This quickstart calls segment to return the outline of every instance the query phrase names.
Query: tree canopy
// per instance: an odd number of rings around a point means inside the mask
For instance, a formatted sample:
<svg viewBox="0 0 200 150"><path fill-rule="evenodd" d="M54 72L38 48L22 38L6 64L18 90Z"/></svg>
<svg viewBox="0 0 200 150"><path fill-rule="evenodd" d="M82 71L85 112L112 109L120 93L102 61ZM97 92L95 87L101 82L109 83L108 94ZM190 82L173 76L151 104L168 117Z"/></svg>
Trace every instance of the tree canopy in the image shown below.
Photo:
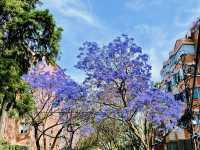
<svg viewBox="0 0 200 150"><path fill-rule="evenodd" d="M96 117L97 122L100 122L104 118L116 119L124 123L140 141L143 145L145 149L149 149L156 143L155 139L163 136L175 126L177 121L181 116L183 106L180 101L175 101L172 95L161 90L153 87L151 80L151 67L148 63L148 55L142 53L142 49L134 43L134 39L127 36L127 35L123 35L116 38L111 42L101 47L95 42L85 42L80 49L80 55L78 56L79 60L76 66L79 69L83 70L87 76L85 82L84 82L90 94L88 98L91 103L95 103L100 105L95 105L97 114Z"/></svg>
<svg viewBox="0 0 200 150"><path fill-rule="evenodd" d="M4 84L0 84L0 94L2 95L0 100L1 104L1 110L0 117L4 108L6 107L9 109L10 106L16 107L15 103L22 102L23 100L21 96L21 102L16 100L16 94L20 91L22 95L26 91L19 90L22 82L20 78L24 73L26 73L31 66L36 63L44 57L45 57L48 63L55 63L57 56L59 53L59 42L61 35L62 29L57 26L52 15L50 14L48 10L37 9L38 0L1 0L0 3L0 63L1 67L0 74L0 82ZM10 72L12 68L13 73Z"/></svg>
<svg viewBox="0 0 200 150"><path fill-rule="evenodd" d="M54 126L60 129L55 131L56 135L54 139L52 135L53 140L51 148L52 150L55 145L55 143L62 131L66 130L63 135L66 141L66 147L71 149L74 137L74 133L82 126L87 123L90 113L87 106L85 102L86 100L86 90L80 85L74 81L68 76L64 72L61 68L56 65L47 65L45 61L42 61L36 64L38 65L32 67L28 73L23 75L22 79L31 86L31 90L33 94L33 97L35 102L36 108L33 112L28 114L28 117L30 117L30 123L34 128L35 134L35 138L37 149L39 150L41 146L40 141L41 137L47 136L48 131L55 129ZM53 124L49 125L48 119L52 119L50 118L54 118ZM66 135L70 134L70 136Z"/></svg>

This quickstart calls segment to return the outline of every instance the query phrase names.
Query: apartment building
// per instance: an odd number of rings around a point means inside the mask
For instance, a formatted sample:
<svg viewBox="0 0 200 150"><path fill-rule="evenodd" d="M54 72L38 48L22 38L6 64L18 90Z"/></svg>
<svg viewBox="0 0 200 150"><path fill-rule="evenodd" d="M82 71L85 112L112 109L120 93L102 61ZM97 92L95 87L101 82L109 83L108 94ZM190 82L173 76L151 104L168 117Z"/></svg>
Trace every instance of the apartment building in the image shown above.
<svg viewBox="0 0 200 150"><path fill-rule="evenodd" d="M190 112L192 112L193 118L192 122L193 136L196 135L200 135L200 61L199 52L198 48L200 44L198 39L199 35L199 25L198 20L186 35L185 37L177 40L173 49L169 53L168 60L165 61L161 70L161 78L162 76L161 88L168 92L172 92L176 100L181 101L186 104L185 109L189 108ZM187 128L183 128L181 129L183 134L181 135L174 130L174 134L172 131L171 136L176 134L176 138L170 138L170 135L166 138L168 143L178 144L174 141L188 141L192 137ZM194 147L200 147L200 145L195 145ZM195 139L198 141L199 139ZM195 143L199 144L199 142Z"/></svg>

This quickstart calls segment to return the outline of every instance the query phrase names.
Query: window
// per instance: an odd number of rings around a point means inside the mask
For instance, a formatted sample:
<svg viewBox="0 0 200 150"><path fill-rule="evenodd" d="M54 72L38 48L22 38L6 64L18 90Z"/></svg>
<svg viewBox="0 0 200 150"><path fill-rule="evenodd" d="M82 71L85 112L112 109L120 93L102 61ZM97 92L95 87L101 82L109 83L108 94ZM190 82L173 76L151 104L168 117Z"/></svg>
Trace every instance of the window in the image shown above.
<svg viewBox="0 0 200 150"><path fill-rule="evenodd" d="M186 94L187 93L184 92L174 95L175 100L179 101L186 102Z"/></svg>
<svg viewBox="0 0 200 150"><path fill-rule="evenodd" d="M187 74L193 74L194 72L194 68L195 70L194 65L186 65L184 69L184 73Z"/></svg>
<svg viewBox="0 0 200 150"><path fill-rule="evenodd" d="M170 64L173 66L174 65L177 63L176 55L175 55L170 58L171 60Z"/></svg>
<svg viewBox="0 0 200 150"><path fill-rule="evenodd" d="M200 87L196 87L194 90L194 96L193 94L194 99L200 99Z"/></svg>
<svg viewBox="0 0 200 150"><path fill-rule="evenodd" d="M184 54L194 54L195 50L195 49L194 45L184 45L181 47L181 51L182 50Z"/></svg>
<svg viewBox="0 0 200 150"><path fill-rule="evenodd" d="M49 143L49 149L51 149L52 143Z"/></svg>
<svg viewBox="0 0 200 150"><path fill-rule="evenodd" d="M179 94L175 94L177 95L174 95L174 99L177 100L179 100Z"/></svg>
<svg viewBox="0 0 200 150"><path fill-rule="evenodd" d="M194 119L197 125L200 125L200 113L198 112L199 113L194 113Z"/></svg>
<svg viewBox="0 0 200 150"><path fill-rule="evenodd" d="M173 79L173 85L174 85L178 84L181 80L182 77L181 76L179 71L178 73L174 74Z"/></svg>
<svg viewBox="0 0 200 150"><path fill-rule="evenodd" d="M181 55L188 54L194 54L195 49L194 46L194 45L183 44L179 50L178 49L177 53L170 58L171 60L171 65L173 65L177 64L178 61L181 57Z"/></svg>
<svg viewBox="0 0 200 150"><path fill-rule="evenodd" d="M181 81L182 80L184 79L184 74L182 69L180 69L179 73Z"/></svg>
<svg viewBox="0 0 200 150"><path fill-rule="evenodd" d="M25 134L28 133L29 127L27 123L21 122L20 125L19 129L21 134Z"/></svg>
<svg viewBox="0 0 200 150"><path fill-rule="evenodd" d="M190 140L177 140L179 141L167 143L167 150L192 150L192 149L191 145Z"/></svg>
<svg viewBox="0 0 200 150"><path fill-rule="evenodd" d="M171 92L172 90L171 85L171 81L167 82L166 88L168 92Z"/></svg>

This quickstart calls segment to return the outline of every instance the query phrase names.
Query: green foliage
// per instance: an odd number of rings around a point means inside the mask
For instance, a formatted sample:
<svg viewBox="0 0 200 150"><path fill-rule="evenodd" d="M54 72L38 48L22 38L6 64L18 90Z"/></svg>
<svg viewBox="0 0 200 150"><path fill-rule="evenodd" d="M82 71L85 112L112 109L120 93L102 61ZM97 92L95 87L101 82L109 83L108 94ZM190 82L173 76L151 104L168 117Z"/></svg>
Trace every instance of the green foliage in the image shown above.
<svg viewBox="0 0 200 150"><path fill-rule="evenodd" d="M32 10L29 12L20 14L19 18L16 20L14 24L13 25L13 21L9 21L6 26L6 29L10 30L5 32L8 34L4 40L4 49L5 49L2 54L3 57L15 59L23 73L28 70L32 63L42 59L43 55L47 58L48 62L55 62L55 58L57 57L59 48L58 41L60 40L60 36L62 29L60 28L56 28L56 26L52 16L47 10Z"/></svg>
<svg viewBox="0 0 200 150"><path fill-rule="evenodd" d="M99 149L108 150L130 150L134 149L141 150L143 149L142 145L139 139L136 138L124 124L119 121L107 118L103 120L98 124L93 123L93 126L95 130L93 133L86 137L82 137L82 139L77 143L76 150L95 150L99 148Z"/></svg>
<svg viewBox="0 0 200 150"><path fill-rule="evenodd" d="M155 82L153 86L157 88L160 88L161 86L161 82Z"/></svg>
<svg viewBox="0 0 200 150"><path fill-rule="evenodd" d="M6 1L1 3L0 9L2 6L5 13L6 14L0 13L0 18L6 18L4 19L0 19L0 30L1 34L0 43L1 43L0 47L1 57L7 58L14 59L21 70L21 74L27 71L31 64L37 61L42 59L44 55L49 62L54 62L58 54L59 46L59 42L61 35L62 29L57 27L53 17L48 10L39 10L34 8L30 9L26 9L29 1L11 0L10 3ZM14 9L11 7L20 7Z"/></svg>
<svg viewBox="0 0 200 150"><path fill-rule="evenodd" d="M96 133L94 133L89 136L90 137L80 139L75 149L78 150L94 150L98 148L98 144L97 137Z"/></svg>
<svg viewBox="0 0 200 150"><path fill-rule="evenodd" d="M27 87L23 85L20 93L20 98L21 99L17 100L16 105L16 107L15 107L19 114L19 116L23 116L26 112L30 112L34 111L35 107L35 104L32 96L29 92L28 89L30 88L25 88Z"/></svg>
<svg viewBox="0 0 200 150"><path fill-rule="evenodd" d="M0 150L28 150L28 147L27 146L13 145L9 144L5 141L4 140L0 140Z"/></svg>
<svg viewBox="0 0 200 150"><path fill-rule="evenodd" d="M10 114L16 115L15 110L20 114L17 115L22 115L28 111L32 111L34 104L26 85L21 79L21 75L27 72L29 68L44 57L48 63L55 63L57 57L59 53L59 43L61 36L62 29L57 27L53 17L48 10L40 10L36 8L36 4L40 1L38 0L1 0L0 3L0 84L0 107L1 105L0 113L0 117L3 109L9 110L11 108ZM18 100L16 100L17 94L20 95Z"/></svg>
<svg viewBox="0 0 200 150"><path fill-rule="evenodd" d="M6 105L6 107L9 107L13 105L15 101L15 96L17 89L21 88L20 87L19 83L20 83L19 69L14 60L10 59L1 58L0 61L0 79L1 85L0 85L1 103L2 107Z"/></svg>
<svg viewBox="0 0 200 150"><path fill-rule="evenodd" d="M0 150L28 150L28 147L27 146L15 145L10 144L5 141L1 139L0 140Z"/></svg>
<svg viewBox="0 0 200 150"><path fill-rule="evenodd" d="M104 148L109 149L118 149L119 147L120 142L119 144L119 142L121 138L123 130L124 129L120 127L124 126L119 122L115 120L114 120L107 119L103 120L100 124L96 125L96 130L98 134L98 137L99 145Z"/></svg>
<svg viewBox="0 0 200 150"><path fill-rule="evenodd" d="M1 60L0 58L0 83L1 81L0 90L0 101L2 106L3 104L7 111L8 109L12 107L13 109L10 113L15 116L16 116L17 112L19 116L23 115L25 112L32 111L34 106L33 100L29 92L28 87L20 78L19 69L15 62L11 59L2 58ZM19 97L18 98L18 99L15 98ZM4 101L4 105L3 103Z"/></svg>
<svg viewBox="0 0 200 150"><path fill-rule="evenodd" d="M31 93L29 93L30 91L30 87L26 86L28 85L22 81L21 80L21 84L19 89L17 90L19 90L19 94L17 100L16 98L16 102L13 108L14 109L9 110L9 113L11 117L15 116L16 117L20 117L24 116L27 112L31 112L35 110L35 105L34 100Z"/></svg>
<svg viewBox="0 0 200 150"><path fill-rule="evenodd" d="M0 150L28 150L28 147L24 146L14 145L0 145Z"/></svg>

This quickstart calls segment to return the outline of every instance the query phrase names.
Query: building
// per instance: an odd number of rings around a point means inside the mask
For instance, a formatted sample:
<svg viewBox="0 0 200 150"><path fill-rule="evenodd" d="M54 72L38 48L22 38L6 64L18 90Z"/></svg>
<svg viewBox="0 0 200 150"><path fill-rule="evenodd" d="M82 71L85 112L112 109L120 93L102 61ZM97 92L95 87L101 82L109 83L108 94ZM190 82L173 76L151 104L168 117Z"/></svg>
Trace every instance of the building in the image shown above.
<svg viewBox="0 0 200 150"><path fill-rule="evenodd" d="M161 84L161 88L168 92L172 92L176 100L183 101L186 105L186 110L191 110L192 114L194 118L192 121L192 128L193 130L191 134L187 128L181 130L183 130L185 134L182 134L181 138L176 138L176 139L168 137L166 143L173 143L179 140L189 140L188 137L192 137L191 135L195 135L200 136L200 59L199 55L200 51L198 49L200 43L198 39L199 33L199 25L198 20L193 26L185 37L177 40L173 49L170 51L168 59L164 62L160 73L161 73L162 80ZM198 142L193 146L200 147L199 142ZM179 136L177 132L177 137Z"/></svg>
<svg viewBox="0 0 200 150"><path fill-rule="evenodd" d="M1 133L1 140L6 143L12 145L17 145L19 147L24 147L24 150L30 148L28 147L33 147L34 143L33 130L26 124L24 120L21 120L9 117L8 114L9 113L4 112L4 114L3 119L1 123L2 125L2 129L0 135ZM5 147L4 149L6 150ZM0 148L1 150L1 146Z"/></svg>

